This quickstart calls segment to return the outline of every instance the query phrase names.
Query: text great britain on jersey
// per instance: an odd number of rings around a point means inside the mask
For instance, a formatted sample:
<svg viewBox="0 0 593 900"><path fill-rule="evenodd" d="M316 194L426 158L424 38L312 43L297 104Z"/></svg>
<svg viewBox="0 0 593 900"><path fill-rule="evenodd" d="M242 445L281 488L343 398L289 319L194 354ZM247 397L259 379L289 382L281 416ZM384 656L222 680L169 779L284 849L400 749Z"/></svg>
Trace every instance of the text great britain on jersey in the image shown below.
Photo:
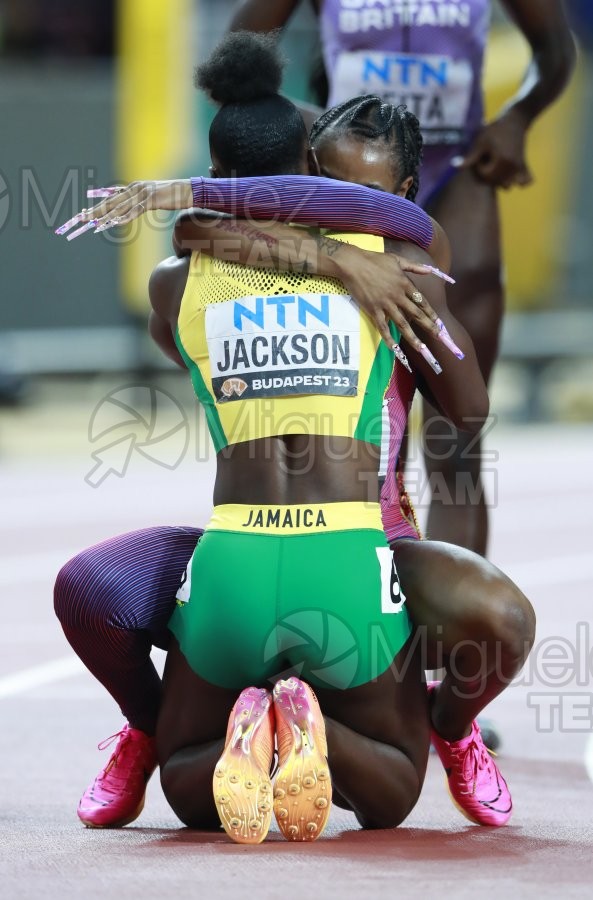
<svg viewBox="0 0 593 900"><path fill-rule="evenodd" d="M342 0L338 18L338 26L340 31L347 34L377 30L387 30L397 26L420 27L424 26L441 27L471 27L471 5L467 2L457 2L453 0L426 2L402 2L402 0Z"/></svg>

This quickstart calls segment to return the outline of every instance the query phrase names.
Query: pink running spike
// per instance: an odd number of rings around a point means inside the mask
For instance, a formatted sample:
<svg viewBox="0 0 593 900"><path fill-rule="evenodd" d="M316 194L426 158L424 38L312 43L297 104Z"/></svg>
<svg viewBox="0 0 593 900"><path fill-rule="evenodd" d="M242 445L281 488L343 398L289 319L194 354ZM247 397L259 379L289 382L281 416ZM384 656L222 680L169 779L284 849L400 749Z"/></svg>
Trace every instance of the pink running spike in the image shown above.
<svg viewBox="0 0 593 900"><path fill-rule="evenodd" d="M432 743L447 773L449 791L453 802L464 816L474 823L489 826L501 826L507 823L512 813L512 799L507 785L495 762L484 744L478 723L473 720L470 735L457 741L450 742L445 740L433 730L431 736ZM436 689L437 683L433 682L427 685L429 694Z"/></svg>
<svg viewBox="0 0 593 900"><path fill-rule="evenodd" d="M269 830L272 814L272 787L270 775L274 752L274 718L271 695L267 690L253 687L242 690L230 714L224 750L215 767L213 778L213 797L223 827L231 839L241 844L257 844L264 840Z"/></svg>
<svg viewBox="0 0 593 900"><path fill-rule="evenodd" d="M146 785L156 766L156 756L155 739L126 724L120 732L100 744L98 748L103 749L117 737L118 742L112 755L104 768L84 792L78 807L78 817L88 827L100 828L109 827L121 827L133 821L139 816L144 804Z"/></svg>
<svg viewBox="0 0 593 900"><path fill-rule="evenodd" d="M327 758L327 744L324 721L317 699L309 686L298 678L293 677L278 681L273 690L276 721L278 752L278 766L274 789L274 811L280 831L289 841L315 841L325 829L330 812L332 792L331 779Z"/></svg>

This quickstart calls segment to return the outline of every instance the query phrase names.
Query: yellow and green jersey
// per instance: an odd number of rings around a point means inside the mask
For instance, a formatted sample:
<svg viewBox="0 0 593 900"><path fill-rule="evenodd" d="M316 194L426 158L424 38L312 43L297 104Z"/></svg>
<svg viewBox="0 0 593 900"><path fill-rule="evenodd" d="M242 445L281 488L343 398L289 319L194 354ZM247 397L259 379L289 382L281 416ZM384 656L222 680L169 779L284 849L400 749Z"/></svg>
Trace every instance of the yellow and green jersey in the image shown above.
<svg viewBox="0 0 593 900"><path fill-rule="evenodd" d="M338 280L255 268L217 260L203 253L192 254L189 272L180 308L176 341L190 372L197 397L205 408L209 429L217 452L227 445L268 437L302 433L348 437L381 446L384 429L383 401L394 369L394 358L369 318L360 311ZM332 235L332 237L375 251L383 252L383 238L367 235ZM399 333L392 327L393 341L399 341Z"/></svg>

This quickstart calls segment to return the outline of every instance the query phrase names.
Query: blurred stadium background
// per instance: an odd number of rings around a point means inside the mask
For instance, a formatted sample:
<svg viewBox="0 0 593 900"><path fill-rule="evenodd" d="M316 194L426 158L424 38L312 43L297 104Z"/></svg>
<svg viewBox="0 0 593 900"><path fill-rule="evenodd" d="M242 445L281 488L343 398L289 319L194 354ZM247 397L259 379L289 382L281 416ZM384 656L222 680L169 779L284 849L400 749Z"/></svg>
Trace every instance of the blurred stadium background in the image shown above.
<svg viewBox="0 0 593 900"><path fill-rule="evenodd" d="M217 895L234 897L245 876L246 856L225 845L204 848L175 830L178 825L152 780L147 809L137 827L99 837L80 828L74 813L81 791L106 760L95 749L96 741L119 727L114 704L74 657L52 612L51 590L59 565L81 548L118 532L159 523L204 523L210 510L214 459L187 378L159 356L146 335L146 284L151 267L168 252L170 227L166 217L143 222L126 235L85 235L71 244L54 236L53 229L86 205L87 187L208 172L207 130L213 110L192 89L192 66L206 55L225 29L234 0L0 0L0 593L0 693L4 726L0 731L2 823L0 870L9 872L6 897L79 896L102 897L115 886L156 900L166 889L180 897L195 896L196 883L226 885ZM593 1L568 0L580 48L578 70L567 94L532 130L529 153L536 186L502 196L508 285L508 312L493 390L494 429L487 436L486 483L493 512L490 557L520 583L539 611L539 643L556 635L575 647L575 623L588 625L593 567L590 542L593 520L593 267L593 181L588 170L593 137ZM342 842L340 895L359 899L372 883L376 896L393 896L393 860L408 879L405 896L426 896L426 879L458 893L468 859L476 857L484 891L507 886L510 897L533 884L540 896L584 896L584 874L566 875L568 840L583 841L582 858L591 861L590 806L581 800L593 777L593 740L586 741L591 727L540 729L525 692L534 682L541 691L538 657L533 678L507 692L491 715L502 724L504 761L514 785L519 827L508 829L508 843L453 819L435 766L408 831L344 841L342 816L332 830ZM490 112L515 90L528 52L495 4L486 80ZM290 95L311 99L310 76L317 54L314 18L305 1L282 37L291 63L285 87ZM424 516L427 496L418 455L412 457L410 487ZM320 849L312 883L336 890ZM419 881L405 834L426 858ZM255 878L272 869L264 854L253 856ZM368 852L384 859L369 883ZM561 691L591 690L586 680L561 684ZM177 854L168 866L164 847ZM542 854L556 854L547 867ZM571 877L579 891L565 889Z"/></svg>
<svg viewBox="0 0 593 900"><path fill-rule="evenodd" d="M191 87L192 66L205 56L224 31L234 0L97 0L1 0L0 7L0 100L3 124L0 157L0 241L2 292L0 311L0 348L1 390L6 400L19 398L19 381L29 405L38 402L49 377L77 379L103 373L166 367L145 337L146 279L154 263L167 252L170 229L164 217L123 236L84 237L71 246L53 236L53 228L84 206L86 187L135 179L208 173L207 131L212 109ZM593 184L588 173L589 151L593 137L593 4L569 0L581 50L577 74L566 96L533 128L528 155L536 176L535 187L502 196L510 315L505 324L503 357L493 389L497 414L511 420L590 420L593 416L593 364L590 347L593 334L591 251L593 243ZM486 77L488 109L493 112L516 87L528 56L524 43L495 6ZM314 19L305 2L282 37L291 62L286 83L287 94L311 99L311 77L318 51ZM11 422L11 416L0 434L0 444Z"/></svg>

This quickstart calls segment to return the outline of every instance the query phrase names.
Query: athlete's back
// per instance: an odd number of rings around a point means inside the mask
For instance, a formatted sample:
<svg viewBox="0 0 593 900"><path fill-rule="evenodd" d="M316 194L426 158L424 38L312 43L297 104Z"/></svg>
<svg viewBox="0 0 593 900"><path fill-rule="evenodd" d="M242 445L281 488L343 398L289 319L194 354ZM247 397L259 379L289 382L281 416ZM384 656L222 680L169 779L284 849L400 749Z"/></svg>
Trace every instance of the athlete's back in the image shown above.
<svg viewBox="0 0 593 900"><path fill-rule="evenodd" d="M377 500L381 448L393 451L397 443L389 432L388 395L396 363L394 357L367 316L359 310L338 280L245 267L195 253L188 263L179 262L177 269L185 266L185 281L173 270L158 289L169 293L171 318L177 319L176 343L190 373L198 400L202 403L218 459L215 502L277 502L300 502L304 500ZM384 240L366 235L342 235L342 239L380 252ZM400 337L393 329L394 342ZM414 383L407 384L410 395Z"/></svg>

